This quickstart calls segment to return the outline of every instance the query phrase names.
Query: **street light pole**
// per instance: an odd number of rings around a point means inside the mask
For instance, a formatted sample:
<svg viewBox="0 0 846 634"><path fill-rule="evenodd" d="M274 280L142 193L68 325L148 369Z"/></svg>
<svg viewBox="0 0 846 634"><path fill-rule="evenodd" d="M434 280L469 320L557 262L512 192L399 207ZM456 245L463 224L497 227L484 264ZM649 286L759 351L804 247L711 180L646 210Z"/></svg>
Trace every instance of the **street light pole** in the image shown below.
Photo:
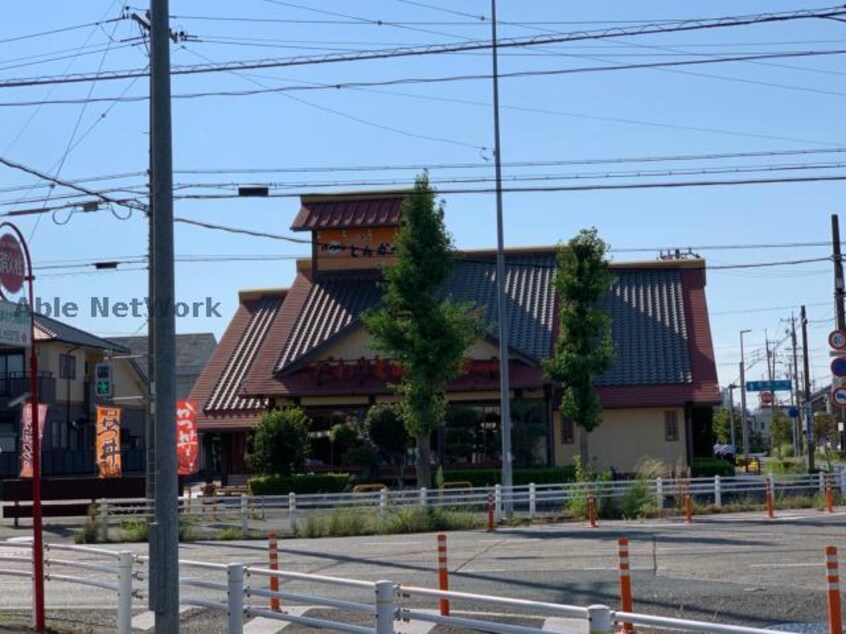
<svg viewBox="0 0 846 634"><path fill-rule="evenodd" d="M752 332L748 328L740 331L740 350L741 354L740 369L740 383L741 405L741 423L744 455L744 459L748 461L749 453L749 433L746 418L746 394L745 371L744 345L743 340L743 335Z"/></svg>
<svg viewBox="0 0 846 634"><path fill-rule="evenodd" d="M733 407L733 390L737 388L737 385L733 384L728 385L729 393L729 406L730 440L733 450L734 454L736 454L736 438L734 420Z"/></svg>

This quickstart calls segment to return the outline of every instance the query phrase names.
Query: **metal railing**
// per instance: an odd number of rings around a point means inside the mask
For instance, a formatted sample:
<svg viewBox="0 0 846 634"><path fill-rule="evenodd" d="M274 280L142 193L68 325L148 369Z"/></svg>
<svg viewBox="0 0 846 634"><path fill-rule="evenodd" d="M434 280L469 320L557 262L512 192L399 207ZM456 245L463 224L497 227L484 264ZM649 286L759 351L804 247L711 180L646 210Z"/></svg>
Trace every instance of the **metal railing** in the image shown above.
<svg viewBox="0 0 846 634"><path fill-rule="evenodd" d="M133 570L134 557L131 551L115 551L99 548L51 543L44 543L45 582L62 582L98 588L114 592L117 598L116 616L117 620L117 633L122 634L132 634L132 598L138 595L133 592L132 581L136 576ZM32 578L32 542L0 542L0 561L26 564L26 567L10 569L0 565L0 575ZM53 556L54 552L82 553L105 561L91 562ZM25 551L26 557L18 554L7 555L2 551L9 548ZM54 572L55 569L93 573L86 575L69 574Z"/></svg>
<svg viewBox="0 0 846 634"><path fill-rule="evenodd" d="M262 496L183 497L179 499L179 515L210 523L235 526L246 532L254 520L287 524L291 532L295 532L302 519L307 515L352 509L374 510L383 515L395 510L418 507L444 508L474 512L486 511L489 494L493 494L496 519L502 518L506 500L509 496L515 512L533 519L538 513L559 511L572 502L586 499L591 496L598 501L620 499L636 486L645 487L648 494L653 495L659 511L669 504L680 504L687 493L694 500L721 508L727 501L748 498L764 499L770 482L775 498L798 494L823 495L827 481L833 490L846 491L846 470L836 474L812 474L691 478L579 482L552 484L528 484L505 489L498 485L491 488L471 488L387 490L352 493L297 494ZM153 516L152 502L143 498L97 500L97 512L102 530L108 531L110 525L132 516Z"/></svg>

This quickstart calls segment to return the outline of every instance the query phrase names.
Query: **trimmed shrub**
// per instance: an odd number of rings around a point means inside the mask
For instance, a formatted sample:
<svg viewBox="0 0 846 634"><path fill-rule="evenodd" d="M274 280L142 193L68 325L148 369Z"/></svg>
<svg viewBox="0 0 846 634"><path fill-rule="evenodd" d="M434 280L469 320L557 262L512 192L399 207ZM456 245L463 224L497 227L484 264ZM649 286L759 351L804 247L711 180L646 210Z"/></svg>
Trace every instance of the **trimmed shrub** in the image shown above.
<svg viewBox="0 0 846 634"><path fill-rule="evenodd" d="M550 484L568 482L575 480L575 468L571 466L560 467L513 469L513 480L515 486L527 485L533 482L537 484ZM444 473L445 482L468 481L472 483L474 487L484 487L493 486L501 483L501 471L497 469L447 469Z"/></svg>
<svg viewBox="0 0 846 634"><path fill-rule="evenodd" d="M735 469L733 464L714 458L697 458L693 460L692 471L692 477L712 477L716 475L723 477L730 477L735 475Z"/></svg>
<svg viewBox="0 0 846 634"><path fill-rule="evenodd" d="M272 475L256 476L249 479L248 487L252 495L286 495L291 492L299 494L326 493L335 493L344 491L348 484L350 478L349 474L328 473L326 474L300 474L289 476Z"/></svg>

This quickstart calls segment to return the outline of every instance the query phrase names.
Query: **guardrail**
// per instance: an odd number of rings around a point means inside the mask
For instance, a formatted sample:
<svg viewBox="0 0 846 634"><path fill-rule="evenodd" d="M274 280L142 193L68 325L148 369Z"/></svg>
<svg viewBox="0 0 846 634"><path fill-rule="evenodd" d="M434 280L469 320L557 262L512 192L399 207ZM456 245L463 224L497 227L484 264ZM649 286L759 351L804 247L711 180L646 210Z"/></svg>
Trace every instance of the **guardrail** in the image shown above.
<svg viewBox="0 0 846 634"><path fill-rule="evenodd" d="M117 633L122 634L132 634L132 596L140 596L133 592L132 581L136 576L133 571L134 555L129 551L115 551L99 548L51 543L44 543L45 581L62 582L104 589L117 593ZM0 561L26 564L29 569L10 569L0 565L0 575L32 578L32 544L28 542L0 542L0 553L5 549L21 549L29 554L26 556L1 554ZM53 552L57 553L66 552L81 553L102 559L108 562L88 562L51 556ZM96 574L86 576L53 572L56 568L82 571Z"/></svg>
<svg viewBox="0 0 846 634"><path fill-rule="evenodd" d="M659 509L664 508L667 501L680 505L687 494L695 501L712 503L719 508L730 497L754 496L764 500L770 485L774 497L796 494L823 495L829 490L846 491L846 470L837 474L808 474L773 476L751 476L662 479L643 481L604 481L546 484L529 484L505 489L498 485L491 488L465 488L362 491L353 493L297 494L270 496L182 497L179 501L179 514L201 521L238 527L245 532L249 530L251 522L258 519L288 525L290 531L295 532L302 518L309 514L348 509L376 510L383 515L393 510L416 507L430 507L481 512L487 511L489 494L493 494L496 522L502 519L506 503L510 501L515 513L527 515L530 520L539 512L559 510L573 500L586 500L590 497L601 504L603 500L621 498L634 486L645 486L648 493L654 496ZM144 498L114 500L97 500L96 513L105 534L115 522L134 516L153 516L152 503Z"/></svg>

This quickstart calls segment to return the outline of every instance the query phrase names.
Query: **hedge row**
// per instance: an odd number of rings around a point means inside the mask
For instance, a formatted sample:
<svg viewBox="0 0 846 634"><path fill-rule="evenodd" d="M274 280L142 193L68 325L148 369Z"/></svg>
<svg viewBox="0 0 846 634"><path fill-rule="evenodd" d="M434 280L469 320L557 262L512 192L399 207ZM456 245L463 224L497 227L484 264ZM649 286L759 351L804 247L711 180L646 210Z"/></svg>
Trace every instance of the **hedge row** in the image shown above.
<svg viewBox="0 0 846 634"><path fill-rule="evenodd" d="M735 475L735 469L733 464L716 458L698 458L694 460L691 471L693 477L712 477L716 475L723 477L730 477Z"/></svg>
<svg viewBox="0 0 846 634"><path fill-rule="evenodd" d="M531 483L540 484L568 482L575 480L575 467L571 466L561 467L527 468L513 468L513 482L515 486L527 485ZM497 469L461 469L455 470L451 469L444 471L444 482L460 482L464 481L471 482L474 487L487 487L501 484L501 471Z"/></svg>
<svg viewBox="0 0 846 634"><path fill-rule="evenodd" d="M252 495L286 495L291 492L299 494L328 493L335 493L344 491L350 479L349 474L327 473L329 474L301 474L289 476L269 475L255 476L249 479L248 486Z"/></svg>

